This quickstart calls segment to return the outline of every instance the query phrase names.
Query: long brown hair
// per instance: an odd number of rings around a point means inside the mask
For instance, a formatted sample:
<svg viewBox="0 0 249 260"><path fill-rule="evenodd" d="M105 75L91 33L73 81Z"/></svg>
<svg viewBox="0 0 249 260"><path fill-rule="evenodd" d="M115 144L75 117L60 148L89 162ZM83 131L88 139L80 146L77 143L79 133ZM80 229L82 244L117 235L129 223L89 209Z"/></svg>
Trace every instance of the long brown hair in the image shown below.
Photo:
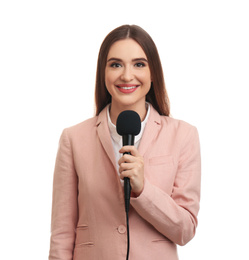
<svg viewBox="0 0 249 260"><path fill-rule="evenodd" d="M95 95L96 115L98 115L105 106L111 102L111 96L107 90L105 83L105 69L107 61L107 57L111 46L115 42L120 40L129 38L135 40L141 47L145 53L147 57L152 79L153 81L150 90L146 96L146 101L152 104L152 105L158 112L161 115L169 116L170 112L169 100L165 86L165 85L162 67L159 55L156 46L154 42L148 33L140 27L135 25L124 25L115 29L108 34L104 40L100 48L97 65L96 79L95 90Z"/></svg>

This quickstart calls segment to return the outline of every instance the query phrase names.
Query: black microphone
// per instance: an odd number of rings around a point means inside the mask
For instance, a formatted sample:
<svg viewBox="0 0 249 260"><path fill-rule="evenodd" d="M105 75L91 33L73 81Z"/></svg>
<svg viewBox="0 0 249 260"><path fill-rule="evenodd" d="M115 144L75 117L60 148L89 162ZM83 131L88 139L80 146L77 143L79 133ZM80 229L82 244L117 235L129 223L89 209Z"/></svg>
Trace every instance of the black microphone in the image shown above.
<svg viewBox="0 0 249 260"><path fill-rule="evenodd" d="M130 145L134 145L134 142L135 136L139 134L141 129L141 122L140 117L135 111L129 110L127 110L120 113L117 119L116 126L117 133L122 136L123 146ZM130 180L128 177L124 177L124 186L125 204L125 208L126 212L129 212L130 198L131 188L130 184ZM131 154L129 153L123 153L126 154Z"/></svg>

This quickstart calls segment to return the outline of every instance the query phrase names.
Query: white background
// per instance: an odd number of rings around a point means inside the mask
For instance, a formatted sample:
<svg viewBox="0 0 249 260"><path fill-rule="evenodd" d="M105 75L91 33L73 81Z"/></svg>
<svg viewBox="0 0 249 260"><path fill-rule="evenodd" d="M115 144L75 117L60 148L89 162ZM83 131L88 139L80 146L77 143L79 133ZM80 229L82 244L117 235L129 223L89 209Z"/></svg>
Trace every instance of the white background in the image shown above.
<svg viewBox="0 0 249 260"><path fill-rule="evenodd" d="M179 248L180 260L241 259L249 259L248 245L249 221L248 167L249 131L248 117L249 59L249 9L246 1L197 0L181 1L134 0L120 1L46 1L15 1L7 0L0 2L0 129L0 209L1 259L11 259L40 260L47 259L49 248L53 169L60 135L64 128L78 123L94 115L94 88L97 57L100 45L106 34L116 27L126 23L140 25L151 35L157 45L164 69L166 84L171 102L171 113L174 118L182 119L198 127L201 142L202 158L202 194L198 228L195 238L187 245Z"/></svg>

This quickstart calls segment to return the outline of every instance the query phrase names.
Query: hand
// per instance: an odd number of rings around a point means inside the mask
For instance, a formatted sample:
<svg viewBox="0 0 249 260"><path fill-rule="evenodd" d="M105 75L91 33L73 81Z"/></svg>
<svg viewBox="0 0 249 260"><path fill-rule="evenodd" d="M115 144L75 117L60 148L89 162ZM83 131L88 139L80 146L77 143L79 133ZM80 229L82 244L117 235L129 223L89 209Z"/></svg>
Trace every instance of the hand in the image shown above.
<svg viewBox="0 0 249 260"><path fill-rule="evenodd" d="M132 190L133 195L138 196L142 193L144 185L144 161L142 155L141 157L137 150L134 146L123 146L119 152L122 153L128 152L132 154L130 155L126 154L122 156L118 162L119 166L120 166L119 169L120 177L122 180L126 177L130 178L130 183Z"/></svg>

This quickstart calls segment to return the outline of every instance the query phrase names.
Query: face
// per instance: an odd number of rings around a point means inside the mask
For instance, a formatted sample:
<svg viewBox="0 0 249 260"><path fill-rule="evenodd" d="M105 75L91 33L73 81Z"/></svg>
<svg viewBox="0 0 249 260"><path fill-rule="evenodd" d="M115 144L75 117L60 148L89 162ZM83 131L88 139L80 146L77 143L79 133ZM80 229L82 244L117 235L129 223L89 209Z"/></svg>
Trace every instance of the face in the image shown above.
<svg viewBox="0 0 249 260"><path fill-rule="evenodd" d="M111 110L115 109L119 110L129 109L137 111L145 108L145 103L146 95L149 91L151 86L151 75L147 58L143 50L139 44L132 39L127 39L123 40L120 40L114 43L111 47L108 54L107 58L107 62L105 72L105 81L106 87L112 98Z"/></svg>

